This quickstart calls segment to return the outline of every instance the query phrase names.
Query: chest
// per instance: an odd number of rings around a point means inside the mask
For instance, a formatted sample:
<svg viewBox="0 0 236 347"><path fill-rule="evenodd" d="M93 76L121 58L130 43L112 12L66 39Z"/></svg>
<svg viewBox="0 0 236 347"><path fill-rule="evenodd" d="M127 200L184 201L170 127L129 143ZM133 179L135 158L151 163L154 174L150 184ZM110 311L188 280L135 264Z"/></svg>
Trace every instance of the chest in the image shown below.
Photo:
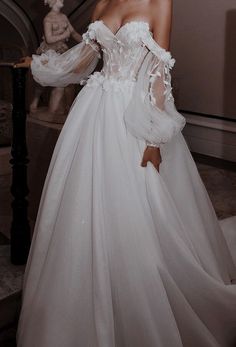
<svg viewBox="0 0 236 347"><path fill-rule="evenodd" d="M113 33L117 32L119 28L123 26L125 23L133 21L144 21L150 23L152 22L152 13L150 4L150 0L138 0L132 1L110 1L103 9L99 14L99 19L103 20Z"/></svg>

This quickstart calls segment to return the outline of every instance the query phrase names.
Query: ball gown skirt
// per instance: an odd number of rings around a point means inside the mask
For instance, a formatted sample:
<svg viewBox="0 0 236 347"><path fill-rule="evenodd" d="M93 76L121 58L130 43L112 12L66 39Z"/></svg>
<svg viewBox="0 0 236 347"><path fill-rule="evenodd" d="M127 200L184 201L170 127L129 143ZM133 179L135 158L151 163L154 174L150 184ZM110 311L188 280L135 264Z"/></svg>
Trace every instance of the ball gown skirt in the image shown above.
<svg viewBox="0 0 236 347"><path fill-rule="evenodd" d="M133 82L120 84L118 89L115 83L89 83L81 90L73 104L55 147L43 190L25 276L22 307L17 334L18 347L233 347L236 343L236 287L230 283L236 276L235 268L213 208L181 132L173 136L171 140L160 145L162 160L159 173L149 161L146 168L140 165L146 145L146 140L134 136L128 130L124 121L124 114L130 102Z"/></svg>

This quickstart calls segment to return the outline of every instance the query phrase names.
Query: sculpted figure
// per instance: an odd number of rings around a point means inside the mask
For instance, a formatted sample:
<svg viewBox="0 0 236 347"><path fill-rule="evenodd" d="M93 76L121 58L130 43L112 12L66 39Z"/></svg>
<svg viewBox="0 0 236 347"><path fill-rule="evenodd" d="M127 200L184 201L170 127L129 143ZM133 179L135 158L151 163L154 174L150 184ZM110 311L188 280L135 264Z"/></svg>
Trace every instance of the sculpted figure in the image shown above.
<svg viewBox="0 0 236 347"><path fill-rule="evenodd" d="M46 52L49 50L53 50L58 53L63 53L69 49L67 42L71 36L76 42L80 42L82 38L80 34L76 32L65 14L61 13L61 9L64 4L64 0L45 0L45 5L49 5L51 9L44 19L43 25L44 31L43 40L40 45L35 54L41 54ZM63 108L62 101L63 97L67 94L67 98L71 99L70 95L70 88L63 88L57 87L52 89L50 96L49 101L47 112L49 118L53 118L52 114L59 113L65 113L69 108L72 100L65 102ZM46 112L44 111L44 116L41 115L42 111L40 112L38 108L39 101L44 89L43 87L37 84L34 96L30 106L31 113L38 113L37 118L41 118L46 116Z"/></svg>

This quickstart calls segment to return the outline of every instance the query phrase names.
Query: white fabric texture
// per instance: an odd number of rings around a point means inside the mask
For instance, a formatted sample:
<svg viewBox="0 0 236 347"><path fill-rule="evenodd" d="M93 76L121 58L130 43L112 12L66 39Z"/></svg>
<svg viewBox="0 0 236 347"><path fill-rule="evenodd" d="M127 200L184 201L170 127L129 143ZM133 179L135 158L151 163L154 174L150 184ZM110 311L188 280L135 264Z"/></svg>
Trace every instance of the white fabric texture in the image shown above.
<svg viewBox="0 0 236 347"><path fill-rule="evenodd" d="M209 198L184 139L180 131L184 122L173 106L169 84L164 99L155 88L158 74L146 84L146 62L159 62L167 67L170 56L153 41L147 23L134 21L123 25L115 35L101 20L90 24L85 37L88 41L93 40L102 48L104 65L102 71L93 73L75 100L55 147L42 194L24 279L23 300L17 335L17 347L232 347L236 341L236 287L231 284L231 279L236 278L236 269ZM159 173L149 161L146 168L140 165L147 140L154 141L160 145L162 160ZM152 115L138 113L131 115L133 97L146 110ZM153 129L149 129L151 117L157 117ZM137 93L141 93L146 98L140 100Z"/></svg>
<svg viewBox="0 0 236 347"><path fill-rule="evenodd" d="M56 52L53 50L49 50L39 55L33 55L32 58L31 68L32 74L36 82L37 82L43 86L64 87L70 84L79 83L82 79L90 74L95 68L100 57L97 44L89 44L85 38L83 41L65 52L61 54Z"/></svg>
<svg viewBox="0 0 236 347"><path fill-rule="evenodd" d="M150 51L146 56L139 71L131 101L125 112L124 118L128 129L136 138L144 139L149 143L160 145L161 143L165 143L171 140L173 136L180 132L183 128L185 124L185 119L176 109L174 103L174 99L171 92L171 80L168 62L162 61L159 56L156 56Z"/></svg>

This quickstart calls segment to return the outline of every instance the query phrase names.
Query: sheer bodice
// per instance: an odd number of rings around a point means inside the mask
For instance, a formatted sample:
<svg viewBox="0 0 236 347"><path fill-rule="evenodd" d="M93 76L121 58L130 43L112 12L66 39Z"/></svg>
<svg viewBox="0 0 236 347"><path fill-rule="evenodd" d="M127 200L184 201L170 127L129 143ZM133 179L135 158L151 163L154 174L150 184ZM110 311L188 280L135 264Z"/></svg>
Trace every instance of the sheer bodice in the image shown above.
<svg viewBox="0 0 236 347"><path fill-rule="evenodd" d="M174 59L171 59L171 55L162 48L152 39L152 35L149 29L149 25L147 22L139 21L132 21L125 24L115 33L114 33L106 26L102 20L97 20L89 25L87 32L83 36L83 38L87 44L95 41L98 43L103 54L103 67L100 73L95 73L95 77L102 76L106 79L120 81L136 81L139 69L150 48L157 55L170 63L172 67L174 63Z"/></svg>
<svg viewBox="0 0 236 347"><path fill-rule="evenodd" d="M133 22L127 23L120 28L116 34L113 34L109 28L100 20L93 23L91 23L87 32L84 36L85 39L96 39L100 45L103 53L103 67L101 73L105 78L118 80L122 81L127 79L131 81L136 80L137 72L140 66L140 65L148 51L142 40L143 33L149 32L148 24L144 22Z"/></svg>

